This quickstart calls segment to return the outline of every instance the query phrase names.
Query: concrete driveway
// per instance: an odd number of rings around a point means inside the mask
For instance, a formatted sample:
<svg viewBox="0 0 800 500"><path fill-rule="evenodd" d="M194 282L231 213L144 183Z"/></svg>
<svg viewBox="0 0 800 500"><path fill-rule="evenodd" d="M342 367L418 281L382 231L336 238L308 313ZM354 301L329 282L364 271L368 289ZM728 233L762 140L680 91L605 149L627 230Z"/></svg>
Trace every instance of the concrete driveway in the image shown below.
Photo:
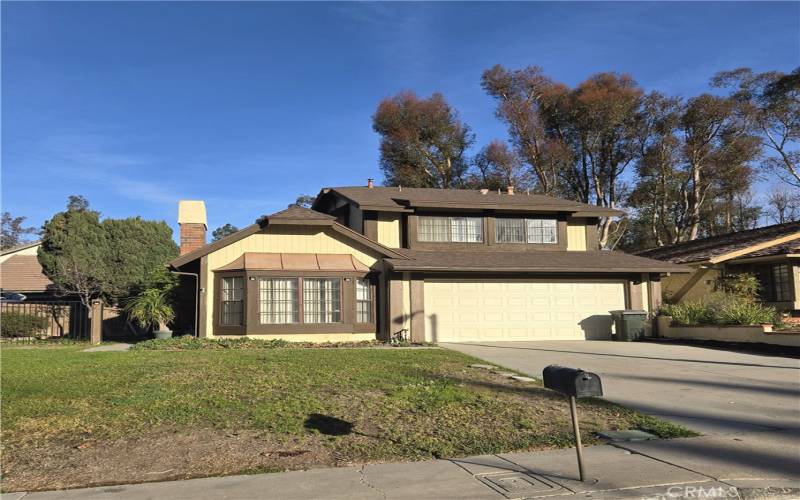
<svg viewBox="0 0 800 500"><path fill-rule="evenodd" d="M458 351L541 378L544 366L555 364L579 368L601 375L605 394L608 399L687 426L705 434L724 434L740 432L763 431L773 434L789 429L800 430L800 360L771 356L746 354L696 347L650 343L630 343L603 341L540 341L524 342L443 343L441 346Z"/></svg>

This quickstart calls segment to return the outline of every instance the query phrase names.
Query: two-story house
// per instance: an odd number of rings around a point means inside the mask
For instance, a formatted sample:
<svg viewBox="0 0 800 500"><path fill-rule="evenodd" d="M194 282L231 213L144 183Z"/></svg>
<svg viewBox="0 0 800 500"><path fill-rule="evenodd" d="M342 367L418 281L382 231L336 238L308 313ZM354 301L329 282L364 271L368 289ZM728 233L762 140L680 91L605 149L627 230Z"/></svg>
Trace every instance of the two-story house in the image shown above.
<svg viewBox="0 0 800 500"><path fill-rule="evenodd" d="M606 339L611 337L611 310L626 309L656 310L660 301L660 275L688 271L684 267L613 251L598 250L597 219L621 214L616 210L533 194L468 190L377 187L370 182L366 187L323 188L311 210L295 206L260 219L250 227L205 246L205 209L201 202L180 202L181 256L171 263L173 270L187 274L182 278L187 290L183 311L197 310L195 323L183 323L204 337L243 335L255 337L318 341L363 340L403 335L414 341L444 342L449 341L576 339Z"/></svg>

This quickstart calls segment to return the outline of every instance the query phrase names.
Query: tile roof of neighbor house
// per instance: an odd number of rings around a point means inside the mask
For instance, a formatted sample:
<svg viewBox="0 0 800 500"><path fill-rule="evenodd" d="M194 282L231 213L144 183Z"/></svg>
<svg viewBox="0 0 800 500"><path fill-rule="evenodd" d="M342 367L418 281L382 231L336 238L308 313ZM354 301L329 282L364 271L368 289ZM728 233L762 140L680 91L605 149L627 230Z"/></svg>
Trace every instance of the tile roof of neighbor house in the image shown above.
<svg viewBox="0 0 800 500"><path fill-rule="evenodd" d="M0 264L0 288L7 291L24 292L44 292L54 285L42 272L42 268L38 261L38 257L34 255L15 255Z"/></svg>
<svg viewBox="0 0 800 500"><path fill-rule="evenodd" d="M264 270L329 271L346 272L361 271L369 271L369 267L358 260L350 254L315 254L246 252L235 260L215 270L215 271L238 270Z"/></svg>
<svg viewBox="0 0 800 500"><path fill-rule="evenodd" d="M410 260L388 259L389 266L395 271L471 271L565 273L572 272L610 273L625 272L661 272L688 273L692 270L687 267L613 251L578 252L574 251L538 251L516 252L502 251L494 252L482 251L462 252L449 251L411 250L403 249Z"/></svg>
<svg viewBox="0 0 800 500"><path fill-rule="evenodd" d="M573 201L535 194L517 193L513 195L488 191L484 193L480 190L423 188L373 187L330 187L322 190L318 198L330 192L334 192L350 200L363 209L404 211L414 207L474 208L518 210L562 211L579 213L586 216L623 215L622 211Z"/></svg>
<svg viewBox="0 0 800 500"><path fill-rule="evenodd" d="M800 221L762 227L751 230L737 232L656 248L637 253L640 256L677 263L702 262L734 252L742 250L780 238L787 237L797 234L798 239L755 250L753 252L737 256L737 258L772 255L787 253L800 242Z"/></svg>

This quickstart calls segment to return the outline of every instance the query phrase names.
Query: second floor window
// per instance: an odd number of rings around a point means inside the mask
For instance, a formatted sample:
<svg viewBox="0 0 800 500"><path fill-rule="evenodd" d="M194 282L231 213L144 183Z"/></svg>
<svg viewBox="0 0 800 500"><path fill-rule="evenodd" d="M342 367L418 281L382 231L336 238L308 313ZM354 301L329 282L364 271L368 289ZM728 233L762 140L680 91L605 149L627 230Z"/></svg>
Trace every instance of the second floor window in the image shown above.
<svg viewBox="0 0 800 500"><path fill-rule="evenodd" d="M557 244L558 240L558 228L557 220L553 219L532 219L510 218L497 218L495 221L495 238L498 243L519 243L542 244Z"/></svg>
<svg viewBox="0 0 800 500"><path fill-rule="evenodd" d="M418 231L418 237L420 242L450 242L483 243L483 219L479 217L452 217L430 216L422 216L419 218Z"/></svg>

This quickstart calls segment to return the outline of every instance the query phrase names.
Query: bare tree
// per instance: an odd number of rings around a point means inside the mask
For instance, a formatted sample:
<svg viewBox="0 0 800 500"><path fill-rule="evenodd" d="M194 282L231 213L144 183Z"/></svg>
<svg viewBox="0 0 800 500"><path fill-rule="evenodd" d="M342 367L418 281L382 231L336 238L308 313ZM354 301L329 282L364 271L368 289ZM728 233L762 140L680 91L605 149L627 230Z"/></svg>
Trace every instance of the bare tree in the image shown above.
<svg viewBox="0 0 800 500"><path fill-rule="evenodd" d="M772 222L780 224L800 220L800 192L795 191L793 192L783 187L777 187L772 190L767 199L767 218Z"/></svg>
<svg viewBox="0 0 800 500"><path fill-rule="evenodd" d="M738 68L738 69L717 74L712 80L712 85L718 87L733 88L732 98L745 105L744 109L751 117L766 150L772 153L764 159L763 167L768 171L776 174L785 182L795 187L800 187L800 105L800 67L789 74L775 71L755 74L750 68Z"/></svg>

